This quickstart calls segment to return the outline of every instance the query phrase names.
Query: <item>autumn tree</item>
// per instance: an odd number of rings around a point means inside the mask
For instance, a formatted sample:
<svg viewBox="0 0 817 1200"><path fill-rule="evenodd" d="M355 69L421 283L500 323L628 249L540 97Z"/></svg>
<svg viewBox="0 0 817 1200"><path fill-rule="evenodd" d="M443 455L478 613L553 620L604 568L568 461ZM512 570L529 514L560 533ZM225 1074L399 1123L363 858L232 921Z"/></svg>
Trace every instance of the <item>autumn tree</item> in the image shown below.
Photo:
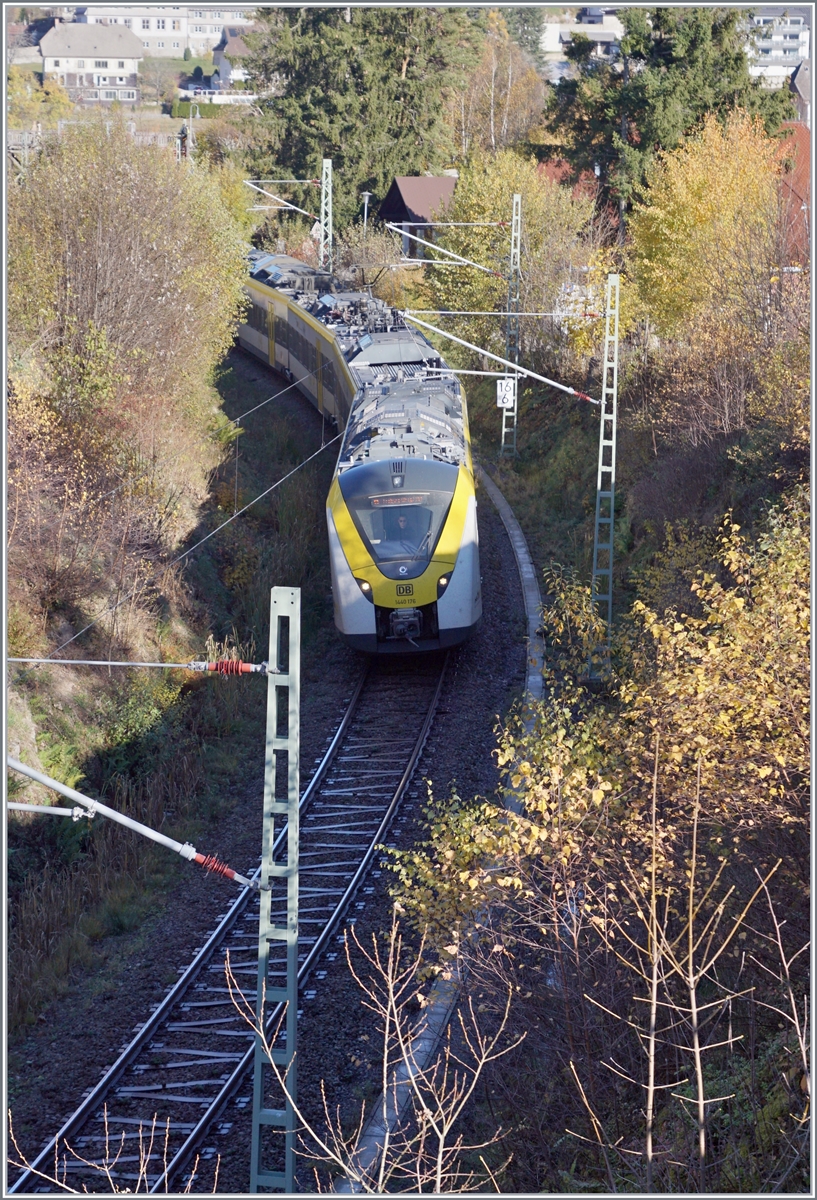
<svg viewBox="0 0 817 1200"><path fill-rule="evenodd" d="M526 1157L532 1130L549 1130L529 1171L551 1190L569 1190L573 1176L642 1191L645 1177L665 1190L751 1190L761 1179L780 1188L789 1176L805 1179L810 1087L802 1020L806 989L809 748L808 708L809 512L805 488L795 488L750 541L729 517L721 527L716 567L697 573L687 607L657 613L638 601L616 641L609 695L595 696L582 680L599 631L587 588L561 572L546 579L553 603L542 614L548 646L544 701L531 707L532 722L513 717L502 729L499 757L513 811L484 801L437 803L430 807L427 844L392 854L400 909L437 944L441 969L456 957L473 964L479 992L489 993L491 965L500 998L510 982L540 1071L517 1059L490 1090L503 1101L493 1119L524 1117L525 1131L509 1143ZM646 1163L640 1108L648 1103Z"/></svg>
<svg viewBox="0 0 817 1200"><path fill-rule="evenodd" d="M439 229L437 239L439 245L483 266L486 270L455 266L431 266L426 269L427 294L439 310L503 312L508 304L507 274L510 250L510 228L514 194L522 195L522 311L554 312L561 287L570 277L571 268L586 259L594 205L593 195L575 193L549 179L535 160L528 160L506 149L495 154L475 152L460 173L457 186L444 217L445 221L475 223L467 227ZM443 318L444 327L482 347L504 355L505 321L496 317ZM520 327L525 354L544 352L558 336L558 328L551 319L523 319Z"/></svg>
<svg viewBox="0 0 817 1200"><path fill-rule="evenodd" d="M35 122L46 128L53 127L59 120L68 118L75 112L75 107L64 88L55 80L47 79L42 83L34 73L11 65L7 75L7 103L8 123L11 128L29 129Z"/></svg>
<svg viewBox="0 0 817 1200"><path fill-rule="evenodd" d="M506 149L520 142L531 129L540 122L545 101L546 85L534 67L533 60L510 35L507 11L490 10L487 17L487 37L481 61L461 87L451 90L447 99L448 122L456 134L458 154L464 158L474 149L491 150Z"/></svg>
<svg viewBox="0 0 817 1200"><path fill-rule="evenodd" d="M252 52L245 62L253 90L260 94L257 114L250 117L251 142L247 163L259 175L310 179L319 175L322 157L332 158L334 178L334 218L340 228L362 213L362 190L383 198L395 174L413 174L447 165L455 148L443 113L446 90L461 84L479 60L483 41L482 20L472 20L464 10L437 8L284 8L259 10L256 32L247 38ZM317 204L314 189L297 202L312 212Z"/></svg>
<svg viewBox="0 0 817 1200"><path fill-rule="evenodd" d="M665 342L660 355L666 366L654 388L656 416L668 426L684 427L693 439L738 431L750 421L770 416L802 439L807 427L805 348L808 336L808 272L789 258L792 202L781 178L786 142L768 137L759 119L737 111L723 123L709 115L698 132L673 151L660 154L648 172L643 202L636 204L629 222L629 264L644 313ZM787 388L780 387L784 375L790 381Z"/></svg>
<svg viewBox="0 0 817 1200"><path fill-rule="evenodd" d="M109 586L115 561L119 580L150 577L160 546L173 543L190 525L206 492L208 472L219 459L216 443L201 440L215 425L209 373L231 344L243 300L245 246L215 181L202 169L192 184L189 168L165 149L137 146L120 123L98 119L64 130L61 138L48 138L8 196L8 320L10 363L9 446L12 523L9 550L9 584L45 616L59 599L77 601Z"/></svg>

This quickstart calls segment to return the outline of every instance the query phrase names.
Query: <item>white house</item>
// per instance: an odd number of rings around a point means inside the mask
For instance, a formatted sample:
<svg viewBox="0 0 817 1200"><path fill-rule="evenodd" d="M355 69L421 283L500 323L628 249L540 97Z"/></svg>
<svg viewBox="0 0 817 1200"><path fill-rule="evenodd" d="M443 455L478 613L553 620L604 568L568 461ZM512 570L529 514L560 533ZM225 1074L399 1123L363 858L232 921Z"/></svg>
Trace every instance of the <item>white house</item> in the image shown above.
<svg viewBox="0 0 817 1200"><path fill-rule="evenodd" d="M120 25L130 29L141 40L144 57L170 57L181 58L186 48L196 57L206 54L218 44L225 24L241 27L252 24L251 17L246 16L247 9L234 5L200 8L189 5L174 6L150 4L137 5L123 4L92 4L76 7L75 22L89 24Z"/></svg>
<svg viewBox="0 0 817 1200"><path fill-rule="evenodd" d="M754 43L749 46L750 74L760 78L768 87L779 87L784 85L801 62L810 59L810 36L811 6L764 6L755 9L751 21Z"/></svg>
<svg viewBox="0 0 817 1200"><path fill-rule="evenodd" d="M582 8L577 19L565 22L551 21L545 23L541 41L542 52L552 63L564 61L566 49L572 42L575 35L583 35L594 43L596 56L616 57L623 32L623 27L614 10L607 10L600 8Z"/></svg>
<svg viewBox="0 0 817 1200"><path fill-rule="evenodd" d="M238 81L246 81L248 76L241 64L241 60L247 57L249 51L243 39L243 35L254 30L254 26L239 27L231 25L226 25L223 30L221 39L213 52L214 68L218 69L221 85L228 87Z"/></svg>
<svg viewBox="0 0 817 1200"><path fill-rule="evenodd" d="M84 103L109 103L116 101L133 104L139 103L141 97L138 81L139 64L143 55L139 39L125 26L91 26L83 24L59 22L40 39L39 48L42 56L44 77L55 79L64 86L73 101Z"/></svg>

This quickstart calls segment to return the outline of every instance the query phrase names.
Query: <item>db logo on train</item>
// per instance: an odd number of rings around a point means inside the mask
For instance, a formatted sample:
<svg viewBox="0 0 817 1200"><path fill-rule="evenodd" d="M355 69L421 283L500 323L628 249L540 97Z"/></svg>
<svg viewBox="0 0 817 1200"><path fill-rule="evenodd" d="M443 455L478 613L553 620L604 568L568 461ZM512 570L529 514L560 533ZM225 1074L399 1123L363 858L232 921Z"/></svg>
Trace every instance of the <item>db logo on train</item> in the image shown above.
<svg viewBox="0 0 817 1200"><path fill-rule="evenodd" d="M397 596L409 596L413 595L413 584L407 583L405 584L397 584L396 591Z"/></svg>

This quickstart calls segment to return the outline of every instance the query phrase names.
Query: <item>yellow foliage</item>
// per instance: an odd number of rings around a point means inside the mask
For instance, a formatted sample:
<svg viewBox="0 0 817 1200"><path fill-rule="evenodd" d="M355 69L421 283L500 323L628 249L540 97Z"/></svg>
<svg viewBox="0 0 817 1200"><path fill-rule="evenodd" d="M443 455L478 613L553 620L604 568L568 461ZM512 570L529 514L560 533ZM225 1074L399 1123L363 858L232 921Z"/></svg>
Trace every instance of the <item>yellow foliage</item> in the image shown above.
<svg viewBox="0 0 817 1200"><path fill-rule="evenodd" d="M562 288L570 276L571 268L586 260L588 249L582 237L593 217L593 198L573 195L571 190L547 179L534 159L527 160L508 150L494 154L476 152L461 170L454 196L443 219L453 222L486 222L484 227L448 228L440 230L436 240L442 246L489 269L490 274L467 267L427 267L426 288L429 300L438 309L498 312L506 311L508 299L507 275L514 193L522 196L522 267L521 310L553 312ZM487 349L504 354L505 320L501 317L443 318L445 328ZM546 321L521 319L520 332L523 345L529 351L542 343L551 325ZM488 227L500 221L503 227Z"/></svg>
<svg viewBox="0 0 817 1200"><path fill-rule="evenodd" d="M584 594L573 582L552 576L557 598L543 613L551 664L532 731L513 720L502 729L497 763L524 806L522 815L485 806L433 812L426 850L399 857L400 902L433 933L463 926L494 894L498 874L516 878L523 891L530 873L570 871L572 880L609 884L629 871L639 879L650 853L650 811L656 736L661 746L657 778L660 818L657 830L659 866L668 883L683 883L688 823L698 761L707 834L722 862L752 847L758 859L790 857L786 848L807 836L809 769L809 517L806 490L798 489L769 517L766 532L752 547L729 518L723 523L718 554L721 578L701 571L693 586L704 615L695 617L669 611L661 618L640 601L633 606L630 628L617 647L618 673L607 701L594 700L571 676L583 673L595 634ZM422 911L415 908L415 895L422 895Z"/></svg>
<svg viewBox="0 0 817 1200"><path fill-rule="evenodd" d="M488 13L488 32L481 61L461 88L452 88L447 99L448 122L455 134L460 155L465 158L475 150L494 151L512 146L530 134L541 122L545 99L545 83L516 43L511 39L500 10L494 9Z"/></svg>
<svg viewBox="0 0 817 1200"><path fill-rule="evenodd" d="M760 120L738 111L723 125L714 115L706 116L702 129L676 150L660 154L651 172L646 202L636 205L629 222L631 267L643 304L660 332L673 334L686 319L703 309L733 304L741 296L743 276L769 240L778 216L779 144L766 135Z"/></svg>
<svg viewBox="0 0 817 1200"><path fill-rule="evenodd" d="M41 84L38 75L20 67L10 66L7 77L7 110L9 127L26 130L36 123L48 128L61 119L68 119L74 112L75 108L66 91L56 80L48 79Z"/></svg>

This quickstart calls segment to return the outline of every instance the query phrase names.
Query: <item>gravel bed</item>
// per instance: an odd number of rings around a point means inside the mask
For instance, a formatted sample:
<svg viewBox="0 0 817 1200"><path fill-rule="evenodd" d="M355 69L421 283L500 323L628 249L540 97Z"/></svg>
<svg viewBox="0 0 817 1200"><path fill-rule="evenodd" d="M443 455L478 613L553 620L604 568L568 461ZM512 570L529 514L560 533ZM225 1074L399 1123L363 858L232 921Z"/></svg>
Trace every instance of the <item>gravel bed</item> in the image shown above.
<svg viewBox="0 0 817 1200"><path fill-rule="evenodd" d="M433 731L422 757L415 780L395 822L389 844L405 849L423 839L422 815L428 779L437 797L447 795L454 781L461 796L492 795L498 783L493 734L496 721L523 689L525 665L525 622L520 585L512 550L498 515L483 490L480 494L479 521L485 615L475 638L453 654ZM373 1017L361 1003L361 993L350 975L340 934L333 945L334 962L321 964L326 977L309 981L301 1002L303 1014L299 1025L298 1080L299 1100L307 1120L320 1130L323 1123L321 1082L325 1089L329 1112L339 1112L346 1129L358 1121L362 1102L369 1102L379 1082L378 1036ZM228 1135L211 1141L220 1158L219 1190L232 1195L248 1187L251 1102L240 1112L233 1106L225 1119L233 1123ZM371 945L372 934L382 935L391 925L390 871L375 868L348 920L353 920L361 943ZM299 1172L299 1186L305 1193L316 1190L307 1161ZM210 1166L194 1190L208 1191L213 1176Z"/></svg>
<svg viewBox="0 0 817 1200"><path fill-rule="evenodd" d="M8 1048L9 1103L20 1148L32 1159L78 1104L190 960L232 898L229 883L180 864L179 883L157 902L157 909L136 932L105 940L99 952L99 969L73 981L31 1028L13 1039ZM490 795L497 785L493 731L497 718L521 692L524 682L526 625L515 561L501 522L484 491L480 492L479 519L485 617L474 639L453 653L436 723L413 786L392 833L391 843L406 848L422 837L420 809L426 796L424 777L430 781L437 796L445 796L454 780L461 795ZM339 1106L345 1121L355 1115L377 1077L377 1040L370 1014L363 1008L339 941L324 978L310 980L303 998L299 1040L299 1095L309 1121L321 1124L320 1083L323 1079L331 1112ZM304 649L302 673L302 780L306 780L337 724L362 661L328 629ZM206 842L239 870L254 870L260 848L263 748L241 788L236 790L230 817L221 816L215 842ZM211 1142L220 1157L219 1193L245 1193L249 1184L250 1104L237 1112L234 1104L223 1119L233 1123L228 1135ZM390 926L389 871L376 872L350 916L364 942ZM204 1162L192 1191L207 1193L213 1188L213 1163ZM301 1188L314 1190L307 1171L302 1173Z"/></svg>

